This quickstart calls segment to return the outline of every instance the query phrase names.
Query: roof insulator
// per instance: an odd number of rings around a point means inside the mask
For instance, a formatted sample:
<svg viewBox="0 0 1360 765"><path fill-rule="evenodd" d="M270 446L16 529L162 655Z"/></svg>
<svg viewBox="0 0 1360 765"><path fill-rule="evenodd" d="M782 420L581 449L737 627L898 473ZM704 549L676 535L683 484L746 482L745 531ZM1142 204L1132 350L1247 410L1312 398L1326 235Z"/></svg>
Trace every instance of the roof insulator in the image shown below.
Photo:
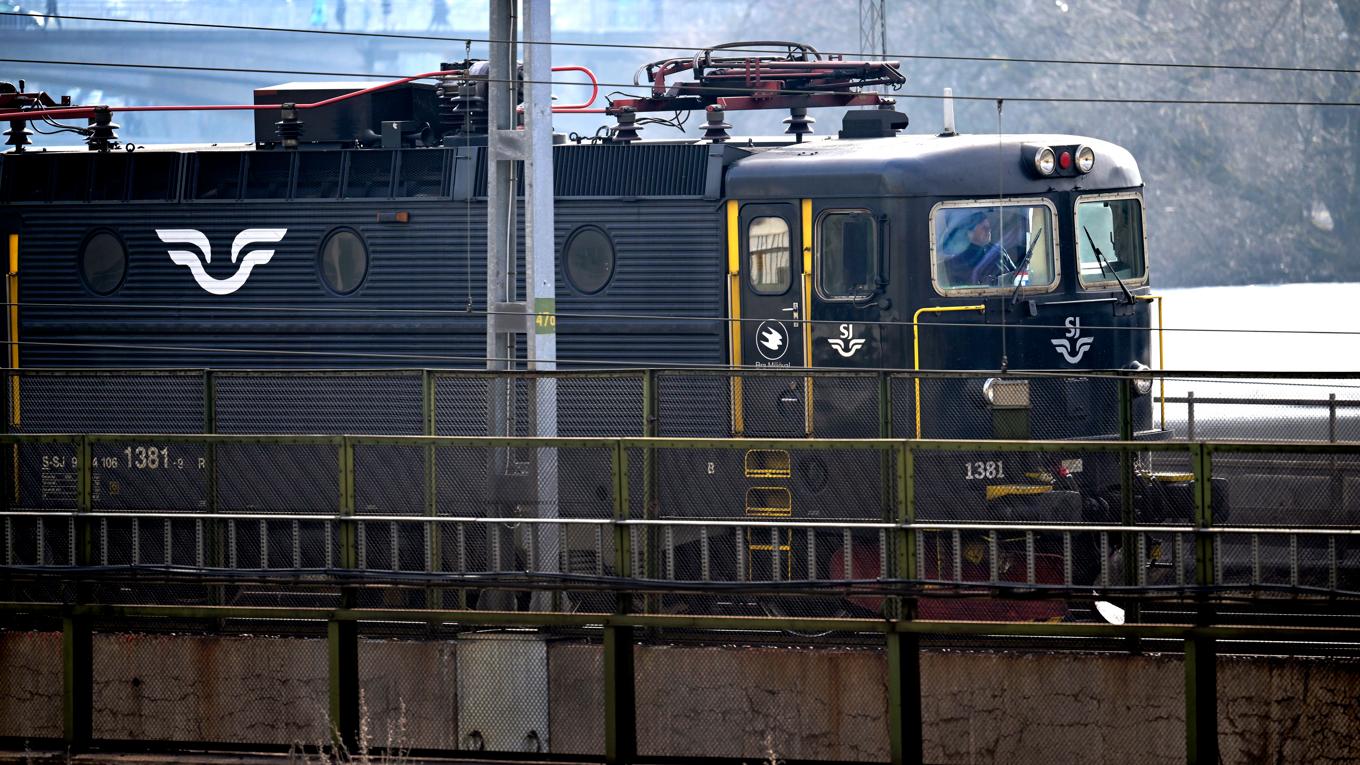
<svg viewBox="0 0 1360 765"><path fill-rule="evenodd" d="M26 129L27 121L22 119L9 121L10 129L4 133L7 139L5 143L14 147L13 151L17 154L25 152L25 147L33 142L31 140L32 131Z"/></svg>
<svg viewBox="0 0 1360 765"><path fill-rule="evenodd" d="M303 123L298 117L298 111L294 103L283 103L281 110L281 120L275 123L278 135L283 149L297 149L299 145L299 140L303 130Z"/></svg>
<svg viewBox="0 0 1360 765"><path fill-rule="evenodd" d="M94 151L106 152L119 146L116 132L121 126L111 121L111 112L108 106L95 106L94 114L89 120L90 132L86 140L89 150Z"/></svg>
<svg viewBox="0 0 1360 765"><path fill-rule="evenodd" d="M814 133L812 126L817 119L807 116L807 107L791 107L790 112L790 117L784 119L783 123L787 125L786 134L791 134L795 136L795 142L801 142L804 135Z"/></svg>
<svg viewBox="0 0 1360 765"><path fill-rule="evenodd" d="M730 140L730 135L728 131L733 126L724 121L725 111L723 107L716 105L706 106L706 120L704 139L718 144Z"/></svg>
<svg viewBox="0 0 1360 765"><path fill-rule="evenodd" d="M631 107L625 107L617 115L617 126L612 130L611 141L618 143L629 143L639 141L640 137L638 132L641 128L636 123L637 117L636 110Z"/></svg>

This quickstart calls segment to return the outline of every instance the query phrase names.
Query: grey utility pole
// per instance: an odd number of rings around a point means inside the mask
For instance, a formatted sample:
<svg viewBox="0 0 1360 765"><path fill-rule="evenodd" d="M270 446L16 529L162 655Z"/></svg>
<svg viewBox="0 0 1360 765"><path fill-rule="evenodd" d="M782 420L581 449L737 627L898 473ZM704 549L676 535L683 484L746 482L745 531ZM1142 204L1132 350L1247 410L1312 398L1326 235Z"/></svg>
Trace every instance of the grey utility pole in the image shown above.
<svg viewBox="0 0 1360 765"><path fill-rule="evenodd" d="M525 71L522 97L524 129L518 129L519 86L517 70L517 0L492 0L490 8L490 45L488 153L487 369L495 371L514 370L518 339L522 334L529 370L556 370L555 255L552 148L550 0L524 0ZM518 464L511 450L501 450L491 464L493 488L505 499L500 505L531 503L538 517L557 517L557 465L555 449L538 449L529 465ZM531 379L528 383L530 435L550 438L557 435L556 385L553 379ZM521 542L526 564L534 571L557 571L559 554L555 527L532 525ZM503 379L491 384L488 434L514 436L515 397L520 388ZM516 186L524 178L525 239L524 282L528 295L517 294Z"/></svg>

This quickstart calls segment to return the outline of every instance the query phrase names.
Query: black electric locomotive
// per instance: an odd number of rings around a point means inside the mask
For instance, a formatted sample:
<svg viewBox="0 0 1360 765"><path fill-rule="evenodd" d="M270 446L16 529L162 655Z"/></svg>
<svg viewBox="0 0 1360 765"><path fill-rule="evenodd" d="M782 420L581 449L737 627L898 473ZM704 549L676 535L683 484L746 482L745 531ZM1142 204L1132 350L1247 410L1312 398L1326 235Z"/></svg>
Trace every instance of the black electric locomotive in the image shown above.
<svg viewBox="0 0 1360 765"><path fill-rule="evenodd" d="M863 85L900 85L897 63L826 60L804 45L777 54L724 58L715 50L650 66L650 96L613 102L606 111L619 122L590 139L562 140L554 146L558 359L564 367L764 368L768 375L740 380L716 374L685 404L660 419L659 436L878 437L877 386L836 388L797 374L801 370L1004 370L990 377L913 382L888 436L937 438L1111 438L1120 435L1118 384L1098 377L1024 377L1022 370L1074 371L1145 369L1151 351L1143 180L1130 152L1107 141L1067 135L904 134L908 118ZM0 158L0 231L9 243L10 367L482 367L485 348L486 135L484 66L464 61L436 87L409 82L298 115L260 110L250 144L113 149L118 139L106 110L90 115L89 150L36 150L23 122L58 106L46 98L5 88L0 100L12 150ZM718 474L709 502L660 509L663 517L873 517L885 502L876 487L860 488L853 476L879 472L878 457L755 455L788 468L773 492L768 468L751 475L746 464L676 463L660 471L662 484ZM1008 502L1045 508L1031 520L1108 520L1112 465L960 458L917 468L926 499L958 518L984 519ZM639 140L638 112L703 109L708 121L703 139ZM770 139L733 138L724 119L743 108L790 108L788 134ZM865 576L880 556L824 545L813 566ZM295 83L256 92L256 103L303 103L336 94L331 84ZM854 106L834 136L814 136L807 106ZM1141 387L1128 405L1138 432L1152 429L1150 397ZM598 435L587 412L559 420L561 435ZM695 81L667 88L666 78L688 69ZM830 490L840 511L810 497Z"/></svg>

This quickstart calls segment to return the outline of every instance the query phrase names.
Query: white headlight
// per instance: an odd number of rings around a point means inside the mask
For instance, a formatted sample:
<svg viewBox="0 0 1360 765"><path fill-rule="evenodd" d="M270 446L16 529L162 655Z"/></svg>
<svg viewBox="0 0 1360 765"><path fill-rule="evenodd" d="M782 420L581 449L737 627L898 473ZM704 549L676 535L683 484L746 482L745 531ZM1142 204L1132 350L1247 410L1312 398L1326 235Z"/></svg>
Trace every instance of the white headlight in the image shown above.
<svg viewBox="0 0 1360 765"><path fill-rule="evenodd" d="M1151 392L1153 385L1153 379L1150 377L1139 377L1134 380L1134 387L1136 394L1142 396L1147 395ZM1133 362L1128 368L1133 371L1138 372L1143 372L1150 371L1149 367L1138 362Z"/></svg>
<svg viewBox="0 0 1360 765"><path fill-rule="evenodd" d="M1088 146L1080 146L1076 153L1076 163L1078 171L1082 173L1089 173L1093 168L1095 161L1095 155L1093 150Z"/></svg>
<svg viewBox="0 0 1360 765"><path fill-rule="evenodd" d="M982 392L984 400L988 406L1000 409L1024 409L1030 407L1030 395L1029 380L1025 379L1013 380L1004 380L997 378L989 378L983 383Z"/></svg>
<svg viewBox="0 0 1360 765"><path fill-rule="evenodd" d="M1056 158L1052 148L1045 147L1036 152L1034 160L1034 164L1037 171L1044 176L1048 176L1052 174L1056 167Z"/></svg>

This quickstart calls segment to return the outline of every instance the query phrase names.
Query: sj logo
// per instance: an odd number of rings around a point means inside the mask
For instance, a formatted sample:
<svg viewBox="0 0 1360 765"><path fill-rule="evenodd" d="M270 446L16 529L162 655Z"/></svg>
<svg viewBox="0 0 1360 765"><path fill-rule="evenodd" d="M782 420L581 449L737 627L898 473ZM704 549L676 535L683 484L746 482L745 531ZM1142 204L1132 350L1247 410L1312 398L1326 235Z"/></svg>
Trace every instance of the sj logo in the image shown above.
<svg viewBox="0 0 1360 765"><path fill-rule="evenodd" d="M840 337L826 339L830 346L842 357L852 357L868 341L864 338L853 338L853 324L840 324L839 329Z"/></svg>
<svg viewBox="0 0 1360 765"><path fill-rule="evenodd" d="M232 263L240 262L236 272L225 279L218 279L207 273L204 266L212 260L211 245L204 234L195 229L159 229L155 231L163 243L175 245L192 245L198 252L184 250L169 250L168 254L174 263L187 267L200 287L213 295L227 295L235 292L243 286L255 267L267 263L274 255L274 249L254 249L245 253L244 258L240 258L242 251L252 245L278 243L286 235L287 229L246 229L236 236L231 248L230 257Z"/></svg>
<svg viewBox="0 0 1360 765"><path fill-rule="evenodd" d="M1089 337L1081 337L1080 320L1076 317L1068 317L1065 321L1066 332L1064 338L1050 339L1057 351L1068 363L1073 364L1079 363L1093 343L1095 338Z"/></svg>

